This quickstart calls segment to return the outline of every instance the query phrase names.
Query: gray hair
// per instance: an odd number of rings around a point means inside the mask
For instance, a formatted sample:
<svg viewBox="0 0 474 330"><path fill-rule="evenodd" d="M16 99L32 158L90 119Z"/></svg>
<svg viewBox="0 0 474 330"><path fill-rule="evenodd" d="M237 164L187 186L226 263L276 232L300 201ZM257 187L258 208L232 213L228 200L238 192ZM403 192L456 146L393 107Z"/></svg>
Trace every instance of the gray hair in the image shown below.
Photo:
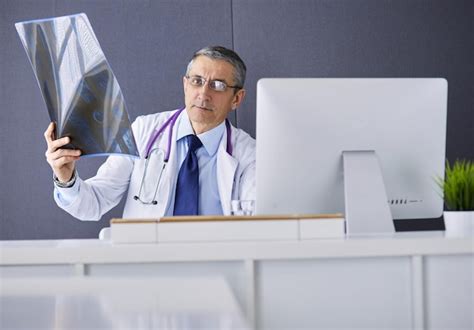
<svg viewBox="0 0 474 330"><path fill-rule="evenodd" d="M188 64L186 71L186 75L188 75L194 61L198 56L205 56L215 60L223 60L229 63L233 66L234 70L234 84L240 88L243 88L246 76L246 66L242 59L234 51L221 46L208 46L201 49L194 53L192 58Z"/></svg>

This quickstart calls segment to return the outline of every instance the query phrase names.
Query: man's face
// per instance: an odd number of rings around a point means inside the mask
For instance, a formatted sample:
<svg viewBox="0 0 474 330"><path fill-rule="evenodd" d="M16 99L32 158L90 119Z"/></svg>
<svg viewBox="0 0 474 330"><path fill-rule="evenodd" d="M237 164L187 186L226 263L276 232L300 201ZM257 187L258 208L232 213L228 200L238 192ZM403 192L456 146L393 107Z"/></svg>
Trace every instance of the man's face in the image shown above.
<svg viewBox="0 0 474 330"><path fill-rule="evenodd" d="M203 86L193 86L188 78L184 77L183 80L186 109L194 130L196 134L200 134L217 126L224 121L230 111L235 110L243 100L245 94L245 90L239 90L236 94L234 89L229 87L224 91L217 91L210 88L209 82L213 80L219 80L224 82L229 86L235 85L234 76L234 70L231 64L223 60L215 60L202 55L194 59L191 69L188 74L189 77L200 77L206 80Z"/></svg>

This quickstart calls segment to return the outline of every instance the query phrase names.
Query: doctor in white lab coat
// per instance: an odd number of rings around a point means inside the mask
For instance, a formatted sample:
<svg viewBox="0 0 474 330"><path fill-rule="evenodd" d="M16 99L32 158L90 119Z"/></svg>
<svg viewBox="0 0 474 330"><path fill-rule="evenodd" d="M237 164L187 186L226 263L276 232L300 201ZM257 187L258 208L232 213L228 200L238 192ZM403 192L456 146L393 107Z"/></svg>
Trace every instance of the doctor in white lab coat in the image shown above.
<svg viewBox="0 0 474 330"><path fill-rule="evenodd" d="M207 161L215 164L207 174L203 185L200 171L200 191L199 199L205 201L212 196L218 200L210 201L212 205L221 205L212 209L213 214L230 214L230 203L232 199L255 200L255 140L243 131L225 123L227 115L238 107L244 98L245 65L236 53L223 47L216 46L204 48L196 52L188 65L183 82L185 98L185 109L177 116L177 110L138 117L132 125L140 155L139 159L121 156L110 156L94 177L84 181L77 173L75 163L80 158L80 150L59 149L70 142L68 137L55 140L53 135L54 125L50 124L45 133L47 144L46 158L53 170L55 184L54 197L59 207L81 220L96 220L120 202L125 194L126 199L123 217L132 218L154 218L173 214L177 176L187 147L179 135L186 128L199 137L211 134L219 140L211 141L218 149ZM154 131L162 127L169 117L176 114L177 118L171 130L169 126L158 137L152 146L148 164L145 157L148 142ZM163 171L163 159L170 147L169 161ZM206 214L210 208L205 206L199 207L199 214ZM215 184L207 184L209 179ZM170 145L168 137L172 135ZM147 170L144 178L145 166Z"/></svg>

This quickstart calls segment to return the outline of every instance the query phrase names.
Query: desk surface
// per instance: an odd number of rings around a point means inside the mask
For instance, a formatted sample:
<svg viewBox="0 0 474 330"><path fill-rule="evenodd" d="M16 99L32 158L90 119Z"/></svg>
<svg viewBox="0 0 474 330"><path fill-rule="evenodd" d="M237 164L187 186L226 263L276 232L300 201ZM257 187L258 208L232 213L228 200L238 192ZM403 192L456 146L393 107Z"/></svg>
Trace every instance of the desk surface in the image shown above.
<svg viewBox="0 0 474 330"><path fill-rule="evenodd" d="M474 243L473 238L444 238L444 232L412 232L410 233L397 233L390 237L323 239L307 241L268 241L187 243L133 244L114 244L109 241L93 239L43 240L7 241L0 241L0 265L45 264L103 263L126 263L180 261L209 261L254 259L252 260L277 259L352 257L399 256L424 255L474 254Z"/></svg>

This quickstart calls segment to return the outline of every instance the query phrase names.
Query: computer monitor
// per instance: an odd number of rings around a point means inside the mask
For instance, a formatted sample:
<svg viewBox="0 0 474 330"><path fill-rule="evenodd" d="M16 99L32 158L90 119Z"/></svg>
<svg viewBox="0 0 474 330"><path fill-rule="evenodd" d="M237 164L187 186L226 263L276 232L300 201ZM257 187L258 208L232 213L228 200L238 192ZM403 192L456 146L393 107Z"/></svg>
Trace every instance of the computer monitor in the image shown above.
<svg viewBox="0 0 474 330"><path fill-rule="evenodd" d="M256 214L345 213L348 234L371 234L393 232L393 219L435 218L442 216L443 202L435 181L436 176L444 177L447 105L447 81L442 78L269 78L260 80L257 85L257 133Z"/></svg>

